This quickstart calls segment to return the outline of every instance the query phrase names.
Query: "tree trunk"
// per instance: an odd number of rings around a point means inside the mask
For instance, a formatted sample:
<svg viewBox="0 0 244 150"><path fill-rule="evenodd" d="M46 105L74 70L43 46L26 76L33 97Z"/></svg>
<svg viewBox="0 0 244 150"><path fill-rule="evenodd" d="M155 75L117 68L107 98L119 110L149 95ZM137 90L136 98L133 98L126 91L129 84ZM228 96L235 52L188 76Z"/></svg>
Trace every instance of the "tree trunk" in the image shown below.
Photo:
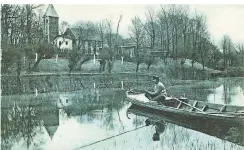
<svg viewBox="0 0 244 150"><path fill-rule="evenodd" d="M202 45L200 50L201 52L201 58L202 62L203 70L205 69L204 66L205 68L204 59L203 53L202 50L203 52Z"/></svg>
<svg viewBox="0 0 244 150"><path fill-rule="evenodd" d="M166 24L166 29L167 27L166 31L167 29L166 35L167 33L167 48L166 61L166 65L167 63L167 59L170 52L170 42L169 31L169 27L167 21Z"/></svg>
<svg viewBox="0 0 244 150"><path fill-rule="evenodd" d="M148 73L151 65L152 64L148 64L147 67L147 68Z"/></svg>
<svg viewBox="0 0 244 150"><path fill-rule="evenodd" d="M175 45L174 41L175 43L174 38L174 30L173 28L172 35L172 54L171 52L172 58L174 58L175 50Z"/></svg>
<svg viewBox="0 0 244 150"><path fill-rule="evenodd" d="M37 61L36 61L31 69L32 71L36 71L37 67L39 63L44 57L41 55L42 56L38 57Z"/></svg>
<svg viewBox="0 0 244 150"><path fill-rule="evenodd" d="M178 55L178 35L177 31L178 33L177 27L176 25L175 30L175 38L176 42L175 40L176 47L175 45L176 49L176 53L175 58L177 61Z"/></svg>
<svg viewBox="0 0 244 150"><path fill-rule="evenodd" d="M104 60L100 60L100 67L99 71L100 73L104 71L105 65L105 61Z"/></svg>
<svg viewBox="0 0 244 150"><path fill-rule="evenodd" d="M140 63L138 62L137 61L136 73L138 72Z"/></svg>
<svg viewBox="0 0 244 150"><path fill-rule="evenodd" d="M17 76L20 76L21 70L21 57L19 56L17 56Z"/></svg>
<svg viewBox="0 0 244 150"><path fill-rule="evenodd" d="M22 94L22 90L23 92L22 87L20 76L17 76L17 80L18 92L20 94Z"/></svg>
<svg viewBox="0 0 244 150"><path fill-rule="evenodd" d="M184 28L183 35L183 52L185 56L186 54L186 32Z"/></svg>

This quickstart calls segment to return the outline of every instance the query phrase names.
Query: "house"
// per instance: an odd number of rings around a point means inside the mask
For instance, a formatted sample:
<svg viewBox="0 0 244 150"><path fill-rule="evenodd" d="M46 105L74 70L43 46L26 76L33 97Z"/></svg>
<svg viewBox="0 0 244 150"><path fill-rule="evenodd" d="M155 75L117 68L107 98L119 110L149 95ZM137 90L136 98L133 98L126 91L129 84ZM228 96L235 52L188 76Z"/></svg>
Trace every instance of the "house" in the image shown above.
<svg viewBox="0 0 244 150"><path fill-rule="evenodd" d="M64 34L56 36L55 40L54 41L57 46L62 51L60 52L65 52L76 49L78 52L83 53L89 55L98 55L99 53L99 48L101 48L101 40L98 35L93 35L85 36L84 34L85 30L78 28L67 28Z"/></svg>
<svg viewBox="0 0 244 150"><path fill-rule="evenodd" d="M64 34L59 35L59 17L53 5L49 4L43 16L43 30L44 36L47 40L49 43L53 43L57 45L58 48L59 46L60 52L61 53L66 53L71 50L77 49L82 53L84 53L88 55L98 55L100 46L101 48L101 41L98 35L93 35L85 36L84 32L89 32L79 28L67 28Z"/></svg>
<svg viewBox="0 0 244 150"><path fill-rule="evenodd" d="M125 59L131 58L133 59L136 55L137 51L143 50L142 49L150 52L151 56L156 57L162 57L164 56L165 58L166 52L159 49L152 49L149 47L142 47L138 49L137 50L136 43L132 43L126 42L128 43L125 43L121 46L119 46L117 52L117 56L127 58Z"/></svg>
<svg viewBox="0 0 244 150"><path fill-rule="evenodd" d="M117 56L119 56L127 58L131 58L135 57L136 45L133 43L129 43L125 45L123 45L118 47L117 54Z"/></svg>

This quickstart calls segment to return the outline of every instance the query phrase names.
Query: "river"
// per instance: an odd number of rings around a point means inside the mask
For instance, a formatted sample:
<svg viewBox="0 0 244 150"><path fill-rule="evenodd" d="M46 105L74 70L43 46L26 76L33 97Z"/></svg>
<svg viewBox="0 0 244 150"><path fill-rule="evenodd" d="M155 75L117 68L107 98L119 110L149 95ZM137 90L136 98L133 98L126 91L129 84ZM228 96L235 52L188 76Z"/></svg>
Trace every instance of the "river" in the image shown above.
<svg viewBox="0 0 244 150"><path fill-rule="evenodd" d="M94 85L95 82L85 83L92 86L86 89L79 88L68 91L52 90L39 93L40 90L32 92L18 94L10 92L2 96L1 129L1 148L17 150L23 149L66 150L82 149L115 150L155 150L162 149L166 150L185 149L212 149L244 149L240 144L221 139L198 131L182 127L176 124L166 123L160 135L160 139L155 141L153 138L156 129L155 125L145 126L146 117L137 115L132 113L127 117L126 113L131 104L126 100L125 89L134 87L139 88L144 88L147 86L152 86L150 80L133 80L133 84L128 85L126 79L114 79L114 84L108 85L104 88L98 87L98 83ZM166 84L169 94L177 96L184 95L191 99L195 99L217 103L244 106L244 78L228 78L209 81L203 81L199 82L189 81L189 83L182 82L171 84L169 81L163 80ZM67 102L70 106L63 109L58 109L56 103L58 100Z"/></svg>

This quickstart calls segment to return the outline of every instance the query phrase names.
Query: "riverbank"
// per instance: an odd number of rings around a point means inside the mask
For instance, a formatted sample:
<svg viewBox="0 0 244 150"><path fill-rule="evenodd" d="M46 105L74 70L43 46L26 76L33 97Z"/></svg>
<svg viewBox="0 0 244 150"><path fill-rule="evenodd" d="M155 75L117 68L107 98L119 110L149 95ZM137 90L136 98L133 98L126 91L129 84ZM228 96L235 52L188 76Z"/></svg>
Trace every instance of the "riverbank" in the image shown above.
<svg viewBox="0 0 244 150"><path fill-rule="evenodd" d="M111 82L104 83L97 81L91 81L83 82L83 87L79 84L74 83L73 80L57 80L58 86L48 87L47 83L43 80L39 79L35 79L36 82L32 86L37 88L32 90L29 84L28 86L29 81L23 82L22 86L25 87L25 91L21 91L23 92L18 94L19 93L5 94L8 89L4 89L3 93L5 93L2 97L2 107L5 108L5 107L10 108L15 105L22 106L34 106L42 104L46 104L55 105L57 101L60 97L65 97L69 100L73 100L77 101L78 100L90 98L92 97L96 99L98 96L102 95L116 92L120 92L124 93L130 89L145 89L150 90L154 87L153 83L149 80L145 80L140 79L139 81L135 81L125 80L122 82L115 79ZM219 86L223 83L221 80L213 81L207 80L203 81L187 80L183 81L177 80L164 80L162 81L167 88L167 94L174 96L181 96L185 95L195 99L190 95L191 91L198 89L202 90L203 89L211 89ZM51 84L56 84L56 80L50 80ZM103 81L108 79L104 79L100 81Z"/></svg>
<svg viewBox="0 0 244 150"><path fill-rule="evenodd" d="M140 75L146 75L150 76L155 75L162 77L160 78L168 79L173 78L171 79L192 80L206 79L210 78L212 73L217 73L221 72L210 68L205 67L204 71L201 64L196 62L192 67L190 60L186 59L184 64L181 64L181 60L167 59L167 65L162 59L157 59L155 63L150 66L148 71L147 64L143 63L139 66L138 72L136 72L136 64L132 62L123 62L120 60L115 60L112 69L111 73L105 72L99 72L100 67L100 63L96 60L97 61L91 60L86 62L75 71L69 73L69 66L68 68L69 63L67 59L58 59L58 62L54 59L43 59L39 64L37 68L37 72L28 73L26 72L21 72L21 76L31 77L32 76L45 76L43 75L49 76L72 75L96 75L101 74L106 75L111 74L115 75L117 74ZM2 75L3 76L16 76L15 72L11 73Z"/></svg>

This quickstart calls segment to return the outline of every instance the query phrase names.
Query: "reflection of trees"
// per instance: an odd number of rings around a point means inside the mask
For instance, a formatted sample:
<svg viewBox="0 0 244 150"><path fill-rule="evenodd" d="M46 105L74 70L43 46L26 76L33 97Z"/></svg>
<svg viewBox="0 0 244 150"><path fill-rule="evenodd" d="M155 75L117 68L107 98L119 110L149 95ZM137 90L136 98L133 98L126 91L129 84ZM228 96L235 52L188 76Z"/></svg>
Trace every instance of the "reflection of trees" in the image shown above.
<svg viewBox="0 0 244 150"><path fill-rule="evenodd" d="M116 110L118 117L120 123L123 130L124 130L124 125L121 119L119 111L120 111L118 106L117 105Z"/></svg>
<svg viewBox="0 0 244 150"><path fill-rule="evenodd" d="M1 80L2 84L1 85L2 95L20 94L21 94L23 89L22 90L22 86L21 81L19 76L15 77L2 77Z"/></svg>
<svg viewBox="0 0 244 150"><path fill-rule="evenodd" d="M57 91L62 92L91 89L93 88L93 83L96 83L96 88L105 89L117 88L121 88L121 81L124 81L124 88L133 87L142 88L149 85L147 84L154 84L147 81L147 76L140 76L122 75L124 76L118 75L109 76L97 75L88 76L84 75L80 76L74 75L67 75L62 76L56 75L32 75L28 76L3 76L1 80L2 82L1 87L2 95L23 94L27 94L33 93L37 88L38 93L53 92ZM151 85L148 86L151 87Z"/></svg>
<svg viewBox="0 0 244 150"><path fill-rule="evenodd" d="M120 111L124 105L124 100L125 94L123 93L124 94L119 93L122 91L109 92L101 93L100 91L96 90L90 90L92 91L87 91L83 93L82 94L82 98L79 98L75 97L71 100L74 102L72 106L65 108L66 113L70 115L71 116L80 116L80 120L78 121L82 122L86 120L83 119L83 115L87 117L87 121L91 122L95 119L103 121L102 122L103 126L110 130L111 128L111 130L115 128L115 119L118 117L120 123L123 129L123 124L121 120L120 119Z"/></svg>
<svg viewBox="0 0 244 150"><path fill-rule="evenodd" d="M23 137L26 142L27 140L27 147L28 149L36 133L34 131L36 127L41 125L40 116L39 114L38 116L39 110L38 109L30 106L24 107L18 107L16 106L11 109L6 110L2 110L1 117L1 123L2 121L1 129L2 143L3 147L8 147L10 148L12 144L16 141L17 142Z"/></svg>
<svg viewBox="0 0 244 150"><path fill-rule="evenodd" d="M243 92L244 90L244 79L243 78L239 80L241 81L238 82L238 86L240 86Z"/></svg>
<svg viewBox="0 0 244 150"><path fill-rule="evenodd" d="M115 128L114 121L115 121L115 117L113 116L113 112L111 107L109 108L108 109L107 113L104 114L104 117L103 124L107 129L112 130Z"/></svg>
<svg viewBox="0 0 244 150"><path fill-rule="evenodd" d="M225 79L223 84L224 94L223 92L224 96L223 94L224 98L224 102L225 104L229 104L231 102L230 91L230 87L231 85L229 81L228 83Z"/></svg>
<svg viewBox="0 0 244 150"><path fill-rule="evenodd" d="M122 127L123 127L123 125L120 119L120 115L119 112L123 106L123 100L120 96L120 95L115 92L114 94L113 92L113 94L109 96L105 96L103 97L105 100L105 107L107 108L107 112L104 115L103 125L107 127L110 131L111 130L115 128L115 124L114 126L116 116L114 115L114 111L118 116L118 118Z"/></svg>

